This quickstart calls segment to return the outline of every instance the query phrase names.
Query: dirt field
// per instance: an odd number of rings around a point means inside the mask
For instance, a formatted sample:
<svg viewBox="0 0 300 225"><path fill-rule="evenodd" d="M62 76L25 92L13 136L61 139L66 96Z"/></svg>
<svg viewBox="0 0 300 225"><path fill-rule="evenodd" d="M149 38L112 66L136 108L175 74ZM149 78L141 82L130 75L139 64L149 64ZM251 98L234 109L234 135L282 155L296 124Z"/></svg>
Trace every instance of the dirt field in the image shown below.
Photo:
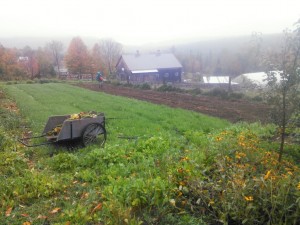
<svg viewBox="0 0 300 225"><path fill-rule="evenodd" d="M221 118L226 119L232 122L244 121L253 122L258 121L265 122L267 121L268 111L267 107L264 105L259 103L251 102L244 100L223 100L215 97L201 96L196 96L185 94L170 92L167 93L150 90L143 90L131 88L116 86L104 84L100 89L97 84L90 84L84 83L79 85L81 87L96 91L104 92L109 94L123 96L137 99L150 102L157 104L163 104L172 107L177 108L181 108L186 109Z"/></svg>

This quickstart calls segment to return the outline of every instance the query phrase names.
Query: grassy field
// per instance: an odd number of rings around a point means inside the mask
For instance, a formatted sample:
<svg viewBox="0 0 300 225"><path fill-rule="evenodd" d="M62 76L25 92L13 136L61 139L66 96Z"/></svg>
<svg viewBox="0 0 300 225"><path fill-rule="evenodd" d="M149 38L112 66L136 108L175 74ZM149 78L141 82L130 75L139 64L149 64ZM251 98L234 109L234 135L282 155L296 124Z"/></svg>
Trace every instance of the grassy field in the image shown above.
<svg viewBox="0 0 300 225"><path fill-rule="evenodd" d="M15 85L7 86L7 93L14 98L21 110L21 113L26 116L34 131L38 132L42 129L49 116L54 115L60 115L93 110L99 112L104 112L107 118L121 118L114 120L108 120L108 130L111 134L108 138L114 138L118 133L122 133L131 136L135 135L139 136L148 135L153 135L159 132L172 132L170 133L183 132L189 130L195 130L209 132L216 128L224 128L230 124L223 120L180 109L174 109L132 99L130 100L125 98L94 92L64 84L41 84L23 85Z"/></svg>
<svg viewBox="0 0 300 225"><path fill-rule="evenodd" d="M0 86L7 95L1 95L0 102L5 109L1 109L0 140L0 191L1 207L0 224L196 224L267 224L295 224L299 222L300 197L299 168L291 161L286 160L280 165L276 165L276 153L273 148L276 145L263 141L273 136L276 129L271 125L262 127L261 124L239 124L233 125L226 121L185 110L169 108L144 102L87 90L65 84L21 84ZM21 135L25 124L36 135L40 134L49 116L76 113L90 110L104 112L107 118L108 139L104 149L96 145L83 148L68 149L62 146L46 146L34 148L28 148L16 143L16 137ZM117 138L121 136L138 136L137 141ZM20 111L12 107L15 101Z"/></svg>

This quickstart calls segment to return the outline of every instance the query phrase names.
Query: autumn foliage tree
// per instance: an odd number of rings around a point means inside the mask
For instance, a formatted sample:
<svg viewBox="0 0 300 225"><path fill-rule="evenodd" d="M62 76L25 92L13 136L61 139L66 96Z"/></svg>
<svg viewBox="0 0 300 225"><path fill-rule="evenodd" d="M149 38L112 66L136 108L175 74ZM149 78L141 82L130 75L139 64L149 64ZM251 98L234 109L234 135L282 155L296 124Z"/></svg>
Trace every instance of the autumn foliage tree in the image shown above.
<svg viewBox="0 0 300 225"><path fill-rule="evenodd" d="M2 69L3 75L7 78L11 76L13 72L15 65L16 67L17 62L16 51L13 49L5 49L3 52L1 59L2 65Z"/></svg>
<svg viewBox="0 0 300 225"><path fill-rule="evenodd" d="M69 71L70 72L74 74L78 74L78 78L80 79L82 78L82 74L85 73L89 72L90 66L90 57L88 53L87 47L84 43L80 37L76 37L72 39L67 51L67 53L64 60L67 67Z"/></svg>
<svg viewBox="0 0 300 225"><path fill-rule="evenodd" d="M6 48L0 44L0 80L5 80L22 79L26 73L26 71L22 69L22 67L19 62L18 57L19 53L17 49L13 48L12 49Z"/></svg>
<svg viewBox="0 0 300 225"><path fill-rule="evenodd" d="M3 59L2 58L5 50L1 43L0 44L0 77L1 79L4 73L4 68L2 67L4 67L3 63Z"/></svg>

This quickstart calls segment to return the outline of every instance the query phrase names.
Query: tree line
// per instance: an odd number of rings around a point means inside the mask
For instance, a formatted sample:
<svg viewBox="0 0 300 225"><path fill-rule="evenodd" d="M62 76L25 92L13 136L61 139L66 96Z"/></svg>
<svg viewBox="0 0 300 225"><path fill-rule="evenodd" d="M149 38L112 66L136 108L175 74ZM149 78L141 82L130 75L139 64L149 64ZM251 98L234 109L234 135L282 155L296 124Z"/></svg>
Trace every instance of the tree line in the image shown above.
<svg viewBox="0 0 300 225"><path fill-rule="evenodd" d="M115 72L115 65L122 52L122 45L112 39L105 39L101 40L92 47L92 49L89 49L80 37L74 37L71 41L65 52L62 42L54 40L48 43L43 47L36 49L26 46L22 49L12 48L5 48L0 42L0 80L8 80L31 79L45 77L45 76L60 77L62 68L67 68L69 73L76 75L80 79L83 74L94 74L98 71L101 71L104 76L113 76Z"/></svg>
<svg viewBox="0 0 300 225"><path fill-rule="evenodd" d="M181 49L177 49L174 46L169 50L174 53L182 64L185 72L193 74L204 75L212 75L219 76L221 75L234 77L243 73L260 72L264 70L263 59L262 61L263 55L267 49L268 43L264 43L263 36L260 32L254 32L251 36L245 39L244 43L241 43L241 39L234 47L234 39L227 44L220 44L214 48L213 44L218 44L218 42L211 42L207 44L209 47L201 45L198 49L197 46L193 46ZM279 35L273 38L278 41Z"/></svg>
<svg viewBox="0 0 300 225"><path fill-rule="evenodd" d="M74 74L80 79L83 74L95 74L98 70L107 77L114 77L115 73L115 66L123 50L123 46L119 43L111 39L99 40L90 50L80 37L74 37L67 48L59 41L52 41L46 44L43 48L41 47L35 50L27 46L22 49L6 48L0 44L0 80L9 80L27 78L31 79L48 75L60 77L59 71L63 68L67 68L70 74ZM203 75L224 75L234 77L244 73L257 72L265 71L266 60L271 56L277 54L280 45L279 38L274 38L277 43L270 48L266 48L268 40L266 42L261 33L254 32L248 39L244 45L233 48L234 47L225 44L221 45L216 48L209 47L205 50L198 49L194 46L183 50L174 46L164 51L167 52L172 52L179 60L183 66L184 72L193 74L199 78Z"/></svg>

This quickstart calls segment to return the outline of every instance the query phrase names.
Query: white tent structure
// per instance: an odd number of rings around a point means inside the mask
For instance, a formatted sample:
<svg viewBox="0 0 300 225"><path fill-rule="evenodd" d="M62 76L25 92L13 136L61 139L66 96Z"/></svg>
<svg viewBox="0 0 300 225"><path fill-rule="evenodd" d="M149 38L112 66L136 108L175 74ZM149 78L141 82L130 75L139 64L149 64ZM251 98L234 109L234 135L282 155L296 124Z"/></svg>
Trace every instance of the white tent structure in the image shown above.
<svg viewBox="0 0 300 225"><path fill-rule="evenodd" d="M243 86L248 86L265 87L267 84L267 74L264 72L258 72L256 73L249 73L243 74L235 78L233 81ZM280 71L272 71L275 77L276 77L277 81L279 81L281 80Z"/></svg>
<svg viewBox="0 0 300 225"><path fill-rule="evenodd" d="M229 76L203 76L203 82L206 84L229 84ZM236 84L238 83L232 82L230 83L232 84Z"/></svg>

